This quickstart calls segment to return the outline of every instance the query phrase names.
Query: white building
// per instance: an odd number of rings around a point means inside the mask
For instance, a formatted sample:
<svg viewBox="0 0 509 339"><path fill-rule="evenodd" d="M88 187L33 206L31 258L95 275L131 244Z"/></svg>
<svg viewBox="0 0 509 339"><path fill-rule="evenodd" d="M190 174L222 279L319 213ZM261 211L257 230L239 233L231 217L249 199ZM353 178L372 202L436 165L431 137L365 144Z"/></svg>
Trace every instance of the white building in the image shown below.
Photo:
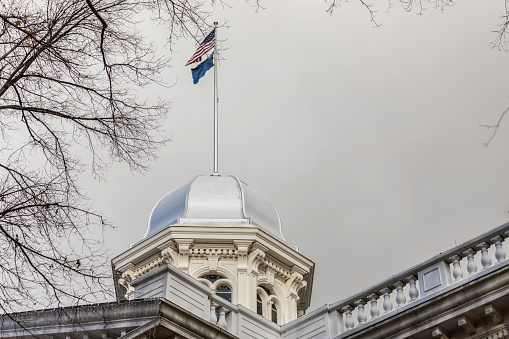
<svg viewBox="0 0 509 339"><path fill-rule="evenodd" d="M416 338L480 338L509 338L509 263L503 248L504 239L509 236L509 223L496 228L456 247L367 288L355 295L308 312L313 284L314 263L285 240L277 211L265 196L233 176L198 176L188 183L169 192L155 206L150 216L146 236L112 260L117 302L4 315L1 323L0 338L13 338L37 336L44 338L307 338Z"/></svg>

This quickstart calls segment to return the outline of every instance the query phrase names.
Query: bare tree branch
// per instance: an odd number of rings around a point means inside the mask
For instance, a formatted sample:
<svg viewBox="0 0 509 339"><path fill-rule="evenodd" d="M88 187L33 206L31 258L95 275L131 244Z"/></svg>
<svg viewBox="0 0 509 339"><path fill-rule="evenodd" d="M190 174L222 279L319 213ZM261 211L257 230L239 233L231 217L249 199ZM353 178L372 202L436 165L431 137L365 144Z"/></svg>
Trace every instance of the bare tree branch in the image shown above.
<svg viewBox="0 0 509 339"><path fill-rule="evenodd" d="M484 127L488 129L492 129L493 131L492 133L486 142L484 143L483 144L484 147L488 147L492 140L494 139L505 116L509 111L509 107L507 107L499 117L499 118L496 124L488 125L484 124L479 126Z"/></svg>
<svg viewBox="0 0 509 339"><path fill-rule="evenodd" d="M201 41L202 33L210 29L206 22L210 9L204 10L205 3L198 0L3 0L0 9L0 252L0 309L7 312L38 307L50 307L96 301L110 291L106 249L99 236L105 227L111 226L103 217L92 210L89 201L77 182L79 176L89 168L92 175L100 177L115 160L126 163L132 171L145 171L161 146L169 141L161 125L170 106L167 100L148 100L137 95L144 86L165 85L160 74L169 64L168 58L159 56L152 42L138 32L138 18L150 16L166 27L169 33L168 46L181 37L191 37Z"/></svg>

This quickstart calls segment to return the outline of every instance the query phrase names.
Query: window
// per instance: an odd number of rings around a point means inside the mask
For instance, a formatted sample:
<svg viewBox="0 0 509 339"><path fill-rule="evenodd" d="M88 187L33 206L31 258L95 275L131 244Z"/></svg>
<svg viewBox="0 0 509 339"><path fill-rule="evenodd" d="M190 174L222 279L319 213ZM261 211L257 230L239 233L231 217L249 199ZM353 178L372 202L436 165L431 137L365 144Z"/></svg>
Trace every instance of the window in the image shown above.
<svg viewBox="0 0 509 339"><path fill-rule="evenodd" d="M207 275L203 277L205 279L212 283L213 283L218 280L224 278L218 275Z"/></svg>
<svg viewBox="0 0 509 339"><path fill-rule="evenodd" d="M228 286L222 285L217 288L215 292L216 292L216 295L230 302L232 301L232 292L230 287Z"/></svg>
<svg viewBox="0 0 509 339"><path fill-rule="evenodd" d="M258 286L257 301L257 308L256 310L257 314L261 315L268 319L277 324L278 320L278 306L279 299L274 295L273 295L269 289L263 286Z"/></svg>
<svg viewBox="0 0 509 339"><path fill-rule="evenodd" d="M200 281L208 286L214 291L216 295L232 303L232 288L224 283L228 280L222 276L218 275L206 275L201 278L197 280L204 279Z"/></svg>
<svg viewBox="0 0 509 339"><path fill-rule="evenodd" d="M258 293L257 296L257 314L264 316L263 315L263 304L261 296Z"/></svg>
<svg viewBox="0 0 509 339"><path fill-rule="evenodd" d="M275 303L272 303L271 312L271 318L272 322L276 323L277 325L277 308Z"/></svg>

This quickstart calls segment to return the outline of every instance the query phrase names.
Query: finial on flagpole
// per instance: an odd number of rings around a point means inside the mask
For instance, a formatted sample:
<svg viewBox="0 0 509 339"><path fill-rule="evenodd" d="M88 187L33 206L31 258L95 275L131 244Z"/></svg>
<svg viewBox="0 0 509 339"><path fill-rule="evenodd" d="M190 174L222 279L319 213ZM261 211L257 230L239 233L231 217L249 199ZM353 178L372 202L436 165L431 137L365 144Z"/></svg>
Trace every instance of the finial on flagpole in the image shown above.
<svg viewBox="0 0 509 339"><path fill-rule="evenodd" d="M218 95L218 90L217 86L218 80L217 72L218 68L218 60L217 45L218 37L217 30L218 22L214 22L215 37L214 56L214 66L215 64L214 71L214 167L213 176L219 176L218 169L218 104L219 100Z"/></svg>

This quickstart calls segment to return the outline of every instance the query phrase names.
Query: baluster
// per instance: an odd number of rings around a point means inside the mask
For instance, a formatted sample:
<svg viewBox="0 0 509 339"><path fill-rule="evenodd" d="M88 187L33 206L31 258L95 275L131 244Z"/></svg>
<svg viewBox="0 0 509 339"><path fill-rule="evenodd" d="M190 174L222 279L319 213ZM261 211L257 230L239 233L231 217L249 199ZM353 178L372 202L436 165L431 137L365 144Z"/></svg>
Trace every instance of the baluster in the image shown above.
<svg viewBox="0 0 509 339"><path fill-rule="evenodd" d="M360 325L361 324L366 323L367 319L367 315L365 312L365 308L366 302L362 299L361 299L357 301L353 304L358 308L358 312L357 319Z"/></svg>
<svg viewBox="0 0 509 339"><path fill-rule="evenodd" d="M374 319L378 317L380 313L380 311L378 307L377 301L379 297L376 293L373 293L367 296L367 297L370 301L370 311L371 319Z"/></svg>
<svg viewBox="0 0 509 339"><path fill-rule="evenodd" d="M463 254L467 256L467 262L468 260L467 266L467 270L469 273L469 275L471 275L477 272L477 266L473 257L476 252L472 249L470 248L463 252Z"/></svg>
<svg viewBox="0 0 509 339"><path fill-rule="evenodd" d="M491 266L492 261L490 257L489 256L488 251L489 245L485 242L483 242L475 246L481 250L481 265L484 267L481 269L485 269Z"/></svg>
<svg viewBox="0 0 509 339"><path fill-rule="evenodd" d="M384 297L383 306L385 312L384 313L390 312L393 308L392 302L391 302L390 298L390 294L392 290L391 288L387 287L383 288L385 289L380 290L380 292L383 296Z"/></svg>
<svg viewBox="0 0 509 339"><path fill-rule="evenodd" d="M462 279L463 277L463 271L461 268L460 261L461 259L462 258L457 255L452 256L454 257L449 258L449 261L452 262L453 266L453 272L454 281L458 281Z"/></svg>
<svg viewBox="0 0 509 339"><path fill-rule="evenodd" d="M354 328L354 321L352 316L352 312L353 308L349 305L342 307L342 310L345 314L345 319L344 319L346 330L349 330Z"/></svg>
<svg viewBox="0 0 509 339"><path fill-rule="evenodd" d="M225 330L227 329L226 314L228 310L226 308L222 307L219 310L219 319L217 323L217 326Z"/></svg>
<svg viewBox="0 0 509 339"><path fill-rule="evenodd" d="M403 291L403 287L405 286L405 283L401 281L399 281L393 284L393 285L396 289L396 299L397 307L399 307L405 305L406 301L406 298Z"/></svg>
<svg viewBox="0 0 509 339"><path fill-rule="evenodd" d="M410 302L418 299L419 295L419 292L416 286L417 277L415 275L411 275L413 276L410 276L405 279L409 284L409 292Z"/></svg>
<svg viewBox="0 0 509 339"><path fill-rule="evenodd" d="M506 254L502 246L503 239L501 236L497 236L495 237L490 239L495 245L496 250L495 251L495 257L497 260L497 262L500 262L506 259Z"/></svg>
<svg viewBox="0 0 509 339"><path fill-rule="evenodd" d="M217 320L216 308L219 306L216 303L212 302L211 301L210 308L210 322L213 324L217 324Z"/></svg>

